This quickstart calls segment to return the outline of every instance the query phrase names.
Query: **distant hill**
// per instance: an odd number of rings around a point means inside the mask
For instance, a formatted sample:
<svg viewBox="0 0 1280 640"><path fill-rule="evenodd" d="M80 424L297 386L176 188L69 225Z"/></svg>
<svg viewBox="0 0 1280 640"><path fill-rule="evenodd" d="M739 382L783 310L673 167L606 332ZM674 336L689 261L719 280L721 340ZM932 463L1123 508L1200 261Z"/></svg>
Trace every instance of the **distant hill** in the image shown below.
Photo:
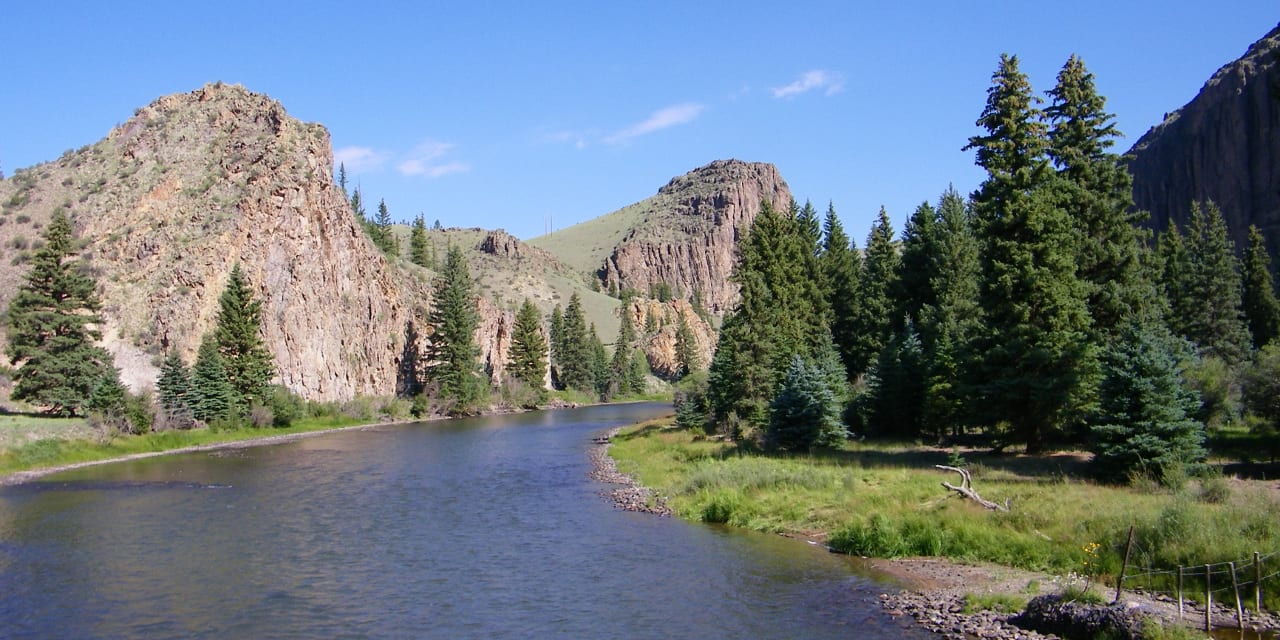
<svg viewBox="0 0 1280 640"><path fill-rule="evenodd" d="M1280 249L1280 25L1249 47L1243 56L1219 69L1188 104L1166 116L1165 120L1151 129L1131 148L1135 206L1151 213L1151 226L1163 230L1173 220L1185 228L1191 202L1212 200L1222 209L1238 249L1245 245L1249 224L1257 225L1267 239L1273 254Z"/></svg>
<svg viewBox="0 0 1280 640"><path fill-rule="evenodd" d="M737 288L729 280L734 264L736 243L758 214L763 200L784 211L792 199L789 188L774 165L730 160L716 161L673 179L652 197L609 214L530 240L529 244L545 249L566 263L598 279L603 290L614 291L629 289L647 295L656 285L666 285L678 297L690 301L696 291L705 307L715 315L724 315L737 300Z"/></svg>

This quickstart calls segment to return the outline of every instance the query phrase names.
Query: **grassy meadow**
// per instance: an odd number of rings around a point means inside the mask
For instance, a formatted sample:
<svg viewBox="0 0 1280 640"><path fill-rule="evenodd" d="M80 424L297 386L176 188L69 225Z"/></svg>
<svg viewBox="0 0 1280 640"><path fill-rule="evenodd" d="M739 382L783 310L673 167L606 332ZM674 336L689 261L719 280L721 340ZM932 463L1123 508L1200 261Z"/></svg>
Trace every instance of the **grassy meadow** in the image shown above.
<svg viewBox="0 0 1280 640"><path fill-rule="evenodd" d="M611 452L621 470L666 498L677 514L689 520L727 524L755 530L820 539L837 551L872 557L941 556L963 561L987 561L1019 568L1112 581L1118 574L1130 525L1135 528L1135 544L1127 576L1178 567L1251 558L1254 552L1280 551L1280 508L1274 486L1214 476L1187 480L1181 487L1102 485L1086 479L1084 454L1032 456L945 450L908 444L850 442L841 450L808 454L753 453L659 421L628 428L614 438ZM973 488L986 499L1012 505L1009 513L990 511L940 486L943 481L959 485L959 475L933 468L937 464L963 466L973 473ZM1171 576L1125 579L1128 586L1168 587ZM1280 569L1280 558L1274 558L1269 573Z"/></svg>

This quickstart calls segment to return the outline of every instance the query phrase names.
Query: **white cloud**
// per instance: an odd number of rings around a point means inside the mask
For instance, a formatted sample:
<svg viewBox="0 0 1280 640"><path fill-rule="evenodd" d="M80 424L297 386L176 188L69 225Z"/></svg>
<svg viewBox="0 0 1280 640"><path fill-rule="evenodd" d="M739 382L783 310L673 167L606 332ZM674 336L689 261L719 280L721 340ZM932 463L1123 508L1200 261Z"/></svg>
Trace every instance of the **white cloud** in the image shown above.
<svg viewBox="0 0 1280 640"><path fill-rule="evenodd" d="M697 118L706 107L696 103L685 103L664 108L654 112L647 119L619 131L605 138L604 142L612 144L625 142L633 138L674 126L685 124Z"/></svg>
<svg viewBox="0 0 1280 640"><path fill-rule="evenodd" d="M375 150L369 147L355 146L349 146L334 150L334 159L335 165L344 165L349 172L358 173L380 169L387 158L387 154Z"/></svg>
<svg viewBox="0 0 1280 640"><path fill-rule="evenodd" d="M788 98L819 89L824 90L824 95L830 96L841 91L844 86L844 80L840 75L824 70L813 70L803 73L799 79L782 87L776 87L771 89L774 98Z"/></svg>
<svg viewBox="0 0 1280 640"><path fill-rule="evenodd" d="M586 134L580 132L564 130L566 131L554 131L540 135L539 140L545 143L558 144L573 144L575 148L580 150L586 148L589 144Z"/></svg>
<svg viewBox="0 0 1280 640"><path fill-rule="evenodd" d="M430 178L436 178L446 175L465 172L469 170L470 166L464 163L455 161L449 162L440 162L441 158L456 147L454 144L428 140L414 148L397 166L397 170L402 174L408 176L424 176Z"/></svg>

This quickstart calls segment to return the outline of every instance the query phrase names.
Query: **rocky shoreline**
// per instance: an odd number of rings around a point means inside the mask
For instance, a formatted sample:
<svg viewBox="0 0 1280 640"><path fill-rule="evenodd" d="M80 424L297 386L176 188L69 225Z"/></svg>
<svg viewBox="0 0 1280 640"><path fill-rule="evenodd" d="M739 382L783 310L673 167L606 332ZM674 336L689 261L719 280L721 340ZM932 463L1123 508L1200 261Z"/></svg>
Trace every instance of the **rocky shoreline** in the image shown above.
<svg viewBox="0 0 1280 640"><path fill-rule="evenodd" d="M600 495L611 500L616 508L628 511L651 514L663 517L670 517L672 512L665 499L647 488L642 486L632 477L619 471L615 461L608 453L611 440L621 429L614 428L593 439L593 445L589 452L591 467L589 474L592 479L599 482L618 486L600 493Z"/></svg>

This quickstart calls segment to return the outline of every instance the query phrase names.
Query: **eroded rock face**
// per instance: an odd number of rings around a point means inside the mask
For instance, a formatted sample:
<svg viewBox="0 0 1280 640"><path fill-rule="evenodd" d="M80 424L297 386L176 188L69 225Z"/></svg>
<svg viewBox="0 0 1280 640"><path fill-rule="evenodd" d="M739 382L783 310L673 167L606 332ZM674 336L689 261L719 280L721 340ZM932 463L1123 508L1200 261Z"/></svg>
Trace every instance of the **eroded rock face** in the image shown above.
<svg viewBox="0 0 1280 640"><path fill-rule="evenodd" d="M680 297L691 299L694 292L698 292L705 307L715 315L724 315L737 300L738 287L729 281L736 259L735 246L758 214L763 200L784 212L792 199L789 187L772 164L726 160L715 162L673 179L645 204L651 212L644 223L633 228L615 248L600 271L606 289L631 289L643 294L653 290L654 285L667 284Z"/></svg>
<svg viewBox="0 0 1280 640"><path fill-rule="evenodd" d="M263 303L263 334L278 368L277 381L312 400L341 400L357 395L394 394L408 323L422 327L431 294L424 278L404 277L380 254L357 225L344 195L331 179L332 156L328 133L322 126L293 120L279 103L238 86L216 85L156 100L96 144L24 171L22 185L7 180L3 190L25 189L24 212L36 221L47 220L55 206L67 209L85 246L84 252L98 280L103 303L104 339L129 385L134 389L152 385L162 353L174 349L190 363L201 339L215 324L219 296L236 262ZM27 269L8 267L4 280L18 283ZM7 304L12 288L0 291L0 304Z"/></svg>
<svg viewBox="0 0 1280 640"><path fill-rule="evenodd" d="M1249 48L1243 57L1220 68L1189 104L1168 115L1163 122L1146 133L1131 150L1135 206L1151 213L1151 226L1163 230L1172 219L1185 229L1192 201L1212 200L1222 209L1237 247L1245 247L1249 224L1258 225L1273 252L1280 248L1280 25Z"/></svg>
<svg viewBox="0 0 1280 640"><path fill-rule="evenodd" d="M679 299L666 302L643 298L634 298L622 311L630 314L651 370L655 375L669 380L675 378L679 368L676 347L679 322L682 317L688 325L696 343L700 368L707 368L713 354L718 334L710 324L695 312L690 303Z"/></svg>

